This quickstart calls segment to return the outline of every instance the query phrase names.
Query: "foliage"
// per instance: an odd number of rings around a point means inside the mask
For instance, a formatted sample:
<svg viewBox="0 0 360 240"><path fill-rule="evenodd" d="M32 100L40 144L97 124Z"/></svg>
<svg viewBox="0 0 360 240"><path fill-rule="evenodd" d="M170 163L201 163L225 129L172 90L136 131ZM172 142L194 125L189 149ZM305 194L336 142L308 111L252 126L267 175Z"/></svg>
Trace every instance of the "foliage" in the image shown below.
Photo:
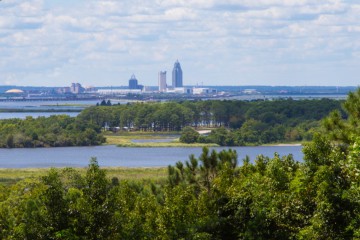
<svg viewBox="0 0 360 240"><path fill-rule="evenodd" d="M312 141L304 146L304 162L296 162L291 155L279 156L276 152L272 158L259 155L252 163L247 156L239 167L237 153L231 149L218 152L204 148L200 157L190 155L189 160L168 167L168 178L166 182L151 182L131 181L114 178L110 179L107 172L100 168L96 159L92 159L84 175L73 169L52 169L43 177L22 180L11 186L0 186L0 239L7 239L360 239L360 137L356 134L357 128L350 134L348 126L356 127L360 117L351 109L348 119L336 122L332 115L324 121L325 127L330 122L334 124L329 130L316 135ZM360 94L349 98L343 106L355 106ZM221 134L227 134L223 129ZM341 138L334 136L346 136Z"/></svg>
<svg viewBox="0 0 360 240"><path fill-rule="evenodd" d="M98 145L104 142L105 140L101 133L101 128L88 122L80 121L76 118L73 118L66 115L53 115L49 117L40 117L36 118L28 117L25 119L8 119L0 121L0 135L3 136L0 140L0 147L5 148L39 147L49 147L72 146L81 146Z"/></svg>
<svg viewBox="0 0 360 240"><path fill-rule="evenodd" d="M197 142L200 135L197 131L190 127L186 127L182 130L180 138L180 142L187 143L193 143Z"/></svg>
<svg viewBox="0 0 360 240"><path fill-rule="evenodd" d="M226 100L222 101L216 100L155 103L138 103L122 105L102 106L90 107L81 112L78 117L82 121L102 127L106 126L115 127L122 129L144 131L181 131L184 127L200 128L216 128L209 137L202 137L198 138L197 142L209 142L229 146L242 145L251 144L249 145L279 142L307 141L311 140L314 130L319 128L319 121L326 116L333 110L339 110L341 119L344 114L341 110L341 102L329 99L315 100L306 100L296 101L290 99L284 100L250 102L234 100ZM221 131L216 129L221 127Z"/></svg>

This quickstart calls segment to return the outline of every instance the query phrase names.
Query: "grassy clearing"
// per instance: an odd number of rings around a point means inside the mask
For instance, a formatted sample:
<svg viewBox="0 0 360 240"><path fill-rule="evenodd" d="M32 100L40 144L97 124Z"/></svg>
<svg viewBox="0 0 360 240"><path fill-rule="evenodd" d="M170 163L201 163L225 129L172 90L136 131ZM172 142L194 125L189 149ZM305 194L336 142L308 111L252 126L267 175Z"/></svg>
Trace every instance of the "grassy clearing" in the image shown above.
<svg viewBox="0 0 360 240"><path fill-rule="evenodd" d="M149 168L127 168L115 167L111 167L109 168L105 168L108 177L111 178L116 177L120 180L151 180L156 182L165 180L167 177L168 173L167 172L167 168L165 167Z"/></svg>
<svg viewBox="0 0 360 240"><path fill-rule="evenodd" d="M106 139L106 144L112 145L116 145L120 147L205 147L203 146L211 147L218 146L217 144L197 143L189 144L185 143L181 143L178 139L174 139L173 141L169 142L154 142L136 143L132 142L132 140L136 140L157 139L163 139L168 137L172 134L154 135L141 133L139 134L129 134L113 135L107 134L105 135Z"/></svg>
<svg viewBox="0 0 360 240"><path fill-rule="evenodd" d="M26 178L37 178L43 176L47 173L48 169L37 168L17 169L6 169L2 168L1 170L0 168L0 184L10 185L15 183Z"/></svg>
<svg viewBox="0 0 360 240"><path fill-rule="evenodd" d="M105 169L107 173L107 177L110 179L116 176L119 180L138 181L147 181L162 182L166 180L167 174L167 167L157 168L135 168L113 167L107 167L101 169ZM27 169L0 169L0 184L9 185L15 184L17 182L26 178L38 178L47 174L50 168L29 168ZM85 175L86 171L86 168L74 168L82 174Z"/></svg>

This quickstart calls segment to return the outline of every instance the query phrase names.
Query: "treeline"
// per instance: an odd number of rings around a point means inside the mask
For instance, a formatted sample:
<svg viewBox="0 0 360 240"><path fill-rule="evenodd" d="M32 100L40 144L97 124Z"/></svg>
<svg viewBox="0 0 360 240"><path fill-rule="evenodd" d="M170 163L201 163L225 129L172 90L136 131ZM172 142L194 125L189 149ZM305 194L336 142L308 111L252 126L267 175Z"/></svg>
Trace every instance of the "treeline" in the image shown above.
<svg viewBox="0 0 360 240"><path fill-rule="evenodd" d="M202 154L197 158L191 155L188 161L168 167L168 178L165 182L133 181L125 181L115 178L109 179L105 171L100 168L96 160L92 159L84 177L72 168L50 170L47 175L39 179L26 179L8 187L0 185L0 239L7 239L250 239L360 239L360 181L359 177L360 165L360 91L351 95L344 105L349 117L345 120L340 118L339 112L334 112L324 120L324 132L315 135L313 141L304 145L304 162L295 162L291 155L280 157L276 153L272 159L259 155L253 164L247 157L239 167L236 151L231 150L216 152L204 148Z"/></svg>
<svg viewBox="0 0 360 240"><path fill-rule="evenodd" d="M106 141L105 140L101 133L101 128L97 126L66 115L55 115L48 117L37 117L39 118L28 117L25 119L12 119L0 120L0 148L16 148L49 147L72 146L83 146L98 145Z"/></svg>
<svg viewBox="0 0 360 240"><path fill-rule="evenodd" d="M199 142L213 142L223 145L235 145L258 144L276 142L311 140L314 129L318 128L320 120L336 109L341 111L341 101L327 99L315 100L305 100L297 101L289 99L287 100L265 101L250 102L235 100L227 100L221 101L217 100L199 101L170 102L164 103L139 103L123 105L92 107L84 110L78 117L83 120L101 127L107 126L112 127L117 127L142 131L179 131L188 126L195 128L200 127L226 128L213 133L213 136L206 139L200 137ZM220 138L219 135L226 135L224 141L216 141Z"/></svg>

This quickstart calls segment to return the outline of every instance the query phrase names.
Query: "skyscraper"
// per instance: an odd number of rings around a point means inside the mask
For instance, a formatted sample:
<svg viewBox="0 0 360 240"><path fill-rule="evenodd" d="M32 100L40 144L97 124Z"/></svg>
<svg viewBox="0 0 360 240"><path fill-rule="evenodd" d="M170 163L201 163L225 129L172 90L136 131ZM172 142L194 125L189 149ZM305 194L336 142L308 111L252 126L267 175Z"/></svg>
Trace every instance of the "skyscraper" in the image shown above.
<svg viewBox="0 0 360 240"><path fill-rule="evenodd" d="M134 74L133 74L130 79L129 82L129 89L138 89L138 81L135 76Z"/></svg>
<svg viewBox="0 0 360 240"><path fill-rule="evenodd" d="M172 73L172 87L174 88L183 87L183 81L182 70L179 61L177 60L174 65L174 67Z"/></svg>
<svg viewBox="0 0 360 240"><path fill-rule="evenodd" d="M159 87L159 91L161 92L165 92L167 87L166 78L166 71L160 71L159 74L158 83Z"/></svg>
<svg viewBox="0 0 360 240"><path fill-rule="evenodd" d="M82 87L80 83L72 83L70 89L71 92L75 94L76 94L84 92L84 88Z"/></svg>

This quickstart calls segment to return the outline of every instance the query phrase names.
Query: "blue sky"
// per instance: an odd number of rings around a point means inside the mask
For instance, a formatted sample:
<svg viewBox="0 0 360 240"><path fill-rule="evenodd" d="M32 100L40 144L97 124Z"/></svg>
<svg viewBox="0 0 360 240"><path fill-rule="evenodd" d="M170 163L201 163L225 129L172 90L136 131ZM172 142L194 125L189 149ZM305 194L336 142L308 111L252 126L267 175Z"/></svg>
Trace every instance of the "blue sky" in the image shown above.
<svg viewBox="0 0 360 240"><path fill-rule="evenodd" d="M174 62L178 59L182 65L185 85L276 85L299 86L310 85L329 86L360 86L360 1L323 0L137 0L1 0L0 4L0 85L66 86L73 82L79 82L86 86L125 86L133 73L142 85L157 86L157 77L160 70L168 70L167 81L171 84L171 72Z"/></svg>

